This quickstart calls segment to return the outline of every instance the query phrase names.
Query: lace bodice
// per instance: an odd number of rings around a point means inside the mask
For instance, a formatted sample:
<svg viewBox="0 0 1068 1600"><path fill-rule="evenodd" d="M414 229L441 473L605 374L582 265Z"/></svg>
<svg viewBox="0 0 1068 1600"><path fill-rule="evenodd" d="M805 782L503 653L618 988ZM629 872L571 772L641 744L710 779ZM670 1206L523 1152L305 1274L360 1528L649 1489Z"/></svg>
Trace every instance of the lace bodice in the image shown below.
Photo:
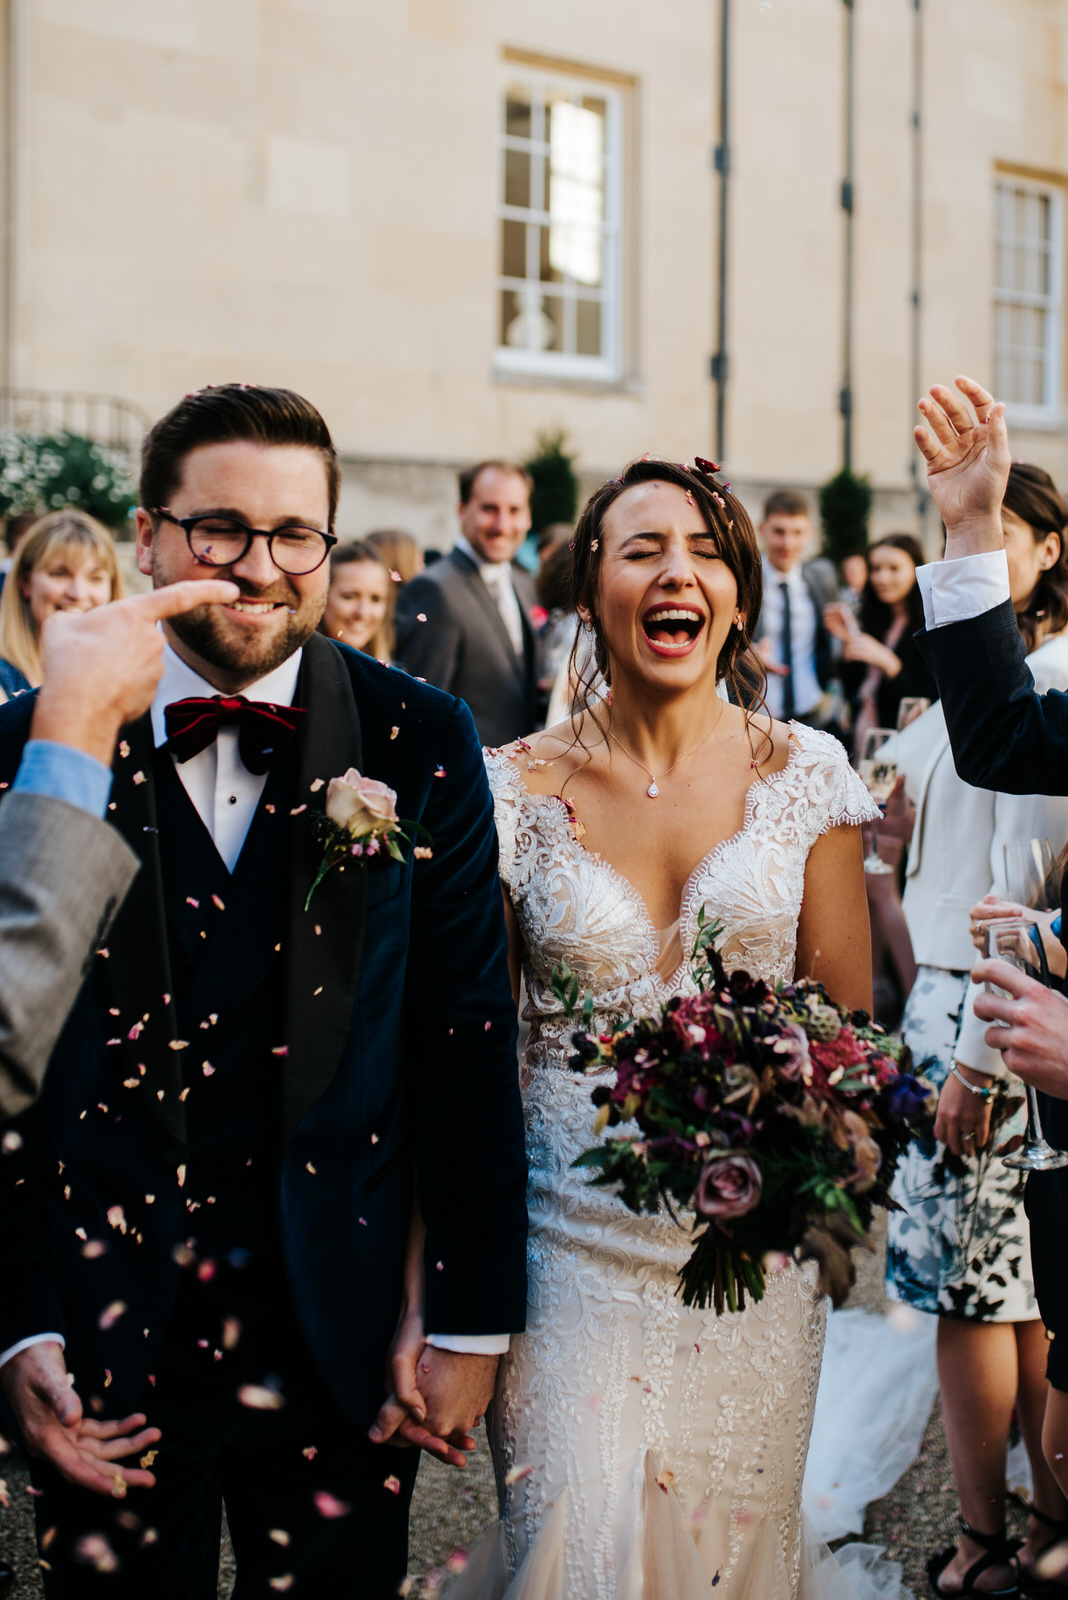
<svg viewBox="0 0 1068 1600"><path fill-rule="evenodd" d="M793 723L789 760L780 772L750 785L742 828L711 850L696 866L684 888L680 908L681 965L667 980L656 972L661 947L646 906L634 886L577 841L566 807L558 797L531 794L523 781L522 756L488 750L485 761L495 803L500 849L500 874L515 909L527 954L527 1019L533 1023L528 1065L549 1064L545 1047L568 1029L552 989L552 970L566 965L577 975L581 992L593 995L596 1019L649 1014L673 994L693 991L688 959L697 935L700 911L724 928L717 945L729 969L743 968L771 982L792 974L807 855L818 837L833 826L875 819L879 813L833 736Z"/></svg>

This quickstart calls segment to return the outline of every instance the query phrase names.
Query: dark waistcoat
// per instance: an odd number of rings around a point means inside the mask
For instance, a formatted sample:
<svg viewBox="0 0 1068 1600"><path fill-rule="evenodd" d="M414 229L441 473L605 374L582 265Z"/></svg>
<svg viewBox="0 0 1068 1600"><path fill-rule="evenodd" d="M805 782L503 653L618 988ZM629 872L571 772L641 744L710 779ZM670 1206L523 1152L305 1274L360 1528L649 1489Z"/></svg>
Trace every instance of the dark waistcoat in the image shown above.
<svg viewBox="0 0 1068 1600"><path fill-rule="evenodd" d="M292 761L283 757L270 775L232 875L228 871L165 750L155 755L156 794L171 976L179 1036L192 1047L183 1052L187 1126L185 1203L198 1258L267 1253L279 1247L278 1195L281 1148L279 1096L284 1024L284 944L288 904L288 838L293 776Z"/></svg>

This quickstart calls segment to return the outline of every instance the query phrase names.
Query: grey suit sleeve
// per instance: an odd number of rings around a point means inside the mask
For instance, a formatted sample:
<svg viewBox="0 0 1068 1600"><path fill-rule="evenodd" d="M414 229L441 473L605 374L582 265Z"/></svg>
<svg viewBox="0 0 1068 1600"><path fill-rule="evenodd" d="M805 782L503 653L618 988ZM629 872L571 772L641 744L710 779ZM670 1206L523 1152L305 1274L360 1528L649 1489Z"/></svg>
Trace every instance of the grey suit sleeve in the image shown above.
<svg viewBox="0 0 1068 1600"><path fill-rule="evenodd" d="M408 673L448 692L453 692L461 652L461 630L438 583L424 577L417 577L406 585L398 601L396 624L397 634L397 660Z"/></svg>
<svg viewBox="0 0 1068 1600"><path fill-rule="evenodd" d="M38 1093L53 1048L79 990L93 952L99 946L139 867L137 858L113 827L67 802L30 793L15 792L0 806L0 1120L24 1111Z"/></svg>

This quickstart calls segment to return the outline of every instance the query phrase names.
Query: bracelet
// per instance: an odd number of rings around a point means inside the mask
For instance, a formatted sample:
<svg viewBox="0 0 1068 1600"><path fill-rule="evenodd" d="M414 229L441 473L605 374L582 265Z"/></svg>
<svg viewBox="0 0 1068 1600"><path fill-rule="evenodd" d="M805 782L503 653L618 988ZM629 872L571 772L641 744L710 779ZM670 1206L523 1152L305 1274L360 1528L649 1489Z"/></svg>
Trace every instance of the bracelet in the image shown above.
<svg viewBox="0 0 1068 1600"><path fill-rule="evenodd" d="M986 1101L993 1097L996 1092L996 1086L982 1087L975 1085L963 1076L955 1060L950 1063L950 1071L960 1083L974 1095Z"/></svg>

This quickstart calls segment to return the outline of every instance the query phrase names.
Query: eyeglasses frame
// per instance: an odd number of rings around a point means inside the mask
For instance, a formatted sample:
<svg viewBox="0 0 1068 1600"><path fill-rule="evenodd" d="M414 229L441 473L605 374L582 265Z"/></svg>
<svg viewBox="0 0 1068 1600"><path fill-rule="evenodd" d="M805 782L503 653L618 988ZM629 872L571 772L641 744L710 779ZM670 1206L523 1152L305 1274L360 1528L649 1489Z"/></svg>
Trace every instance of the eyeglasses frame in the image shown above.
<svg viewBox="0 0 1068 1600"><path fill-rule="evenodd" d="M338 542L338 536L330 532L313 528L309 525L299 524L310 532L318 533L326 542L326 549L321 559L315 566L300 573L287 573L274 558L272 540L278 535L292 530L285 527L272 530L261 530L250 527L234 517L225 518L244 530L247 536L245 546L240 555L232 561L225 563L214 563L202 560L191 544L195 524L220 516L220 513L205 513L183 518L176 517L165 507L148 508L148 514L180 527L185 534L190 553L197 562L214 570L222 570L235 565L246 557L255 537L264 537L268 543L268 553L277 570L288 576L308 576L319 569L329 557L331 550Z"/></svg>

